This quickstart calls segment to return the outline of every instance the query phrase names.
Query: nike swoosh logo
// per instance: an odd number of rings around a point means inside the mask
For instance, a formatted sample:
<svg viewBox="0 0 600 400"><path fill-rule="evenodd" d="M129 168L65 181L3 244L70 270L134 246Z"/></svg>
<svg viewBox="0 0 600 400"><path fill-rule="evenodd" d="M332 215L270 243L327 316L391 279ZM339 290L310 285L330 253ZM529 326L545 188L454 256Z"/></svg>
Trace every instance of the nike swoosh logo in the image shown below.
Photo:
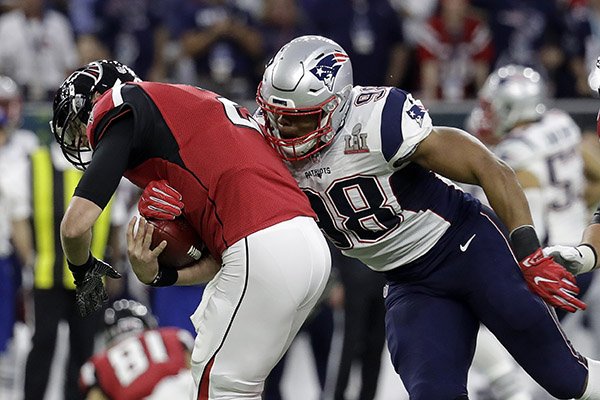
<svg viewBox="0 0 600 400"><path fill-rule="evenodd" d="M467 250L470 244L474 238L475 238L476 234L473 234L468 240L466 243L462 244L459 246L461 251L464 252Z"/></svg>
<svg viewBox="0 0 600 400"><path fill-rule="evenodd" d="M553 280L538 276L534 277L534 282L537 286L539 283L540 282L544 282L557 283L555 282L557 281Z"/></svg>

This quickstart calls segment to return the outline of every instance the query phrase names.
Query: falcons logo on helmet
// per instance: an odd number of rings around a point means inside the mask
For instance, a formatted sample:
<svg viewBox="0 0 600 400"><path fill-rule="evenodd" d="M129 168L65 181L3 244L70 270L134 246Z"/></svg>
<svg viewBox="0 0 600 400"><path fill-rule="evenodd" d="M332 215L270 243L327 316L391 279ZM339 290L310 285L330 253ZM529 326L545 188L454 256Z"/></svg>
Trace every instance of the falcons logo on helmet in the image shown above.
<svg viewBox="0 0 600 400"><path fill-rule="evenodd" d="M314 67L310 71L318 80L323 82L328 89L332 92L336 76L342 65L348 60L349 56L344 53L337 52L324 55Z"/></svg>

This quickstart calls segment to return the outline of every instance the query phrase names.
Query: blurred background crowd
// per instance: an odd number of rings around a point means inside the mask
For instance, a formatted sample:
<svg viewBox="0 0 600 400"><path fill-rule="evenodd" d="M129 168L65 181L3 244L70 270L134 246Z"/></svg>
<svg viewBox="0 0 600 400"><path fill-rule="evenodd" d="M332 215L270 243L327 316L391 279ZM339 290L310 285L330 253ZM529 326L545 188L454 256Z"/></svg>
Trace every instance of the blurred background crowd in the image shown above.
<svg viewBox="0 0 600 400"><path fill-rule="evenodd" d="M473 97L493 67L513 63L534 67L551 83L550 94L558 98L591 96L587 77L600 50L600 2L596 0L198 0L3 0L0 21L0 73L13 77L23 89L26 100L49 100L65 75L77 66L99 58L114 58L132 67L142 79L198 84L236 99L252 98L263 67L276 50L293 37L306 33L321 34L334 40L347 50L353 62L355 85L395 85L412 92L424 100L439 99L454 101Z"/></svg>
<svg viewBox="0 0 600 400"><path fill-rule="evenodd" d="M51 142L48 124L53 94L65 77L76 68L95 59L111 58L131 66L143 80L186 83L213 90L253 110L256 87L266 63L283 44L302 34L320 34L335 40L349 53L353 66L355 85L396 86L411 92L427 105L436 125L449 124L461 127L489 73L502 65L517 64L535 68L546 84L547 96L572 115L584 131L594 130L599 101L589 81L600 51L600 0L1 0L0 5L0 75L11 78L17 86L0 81L0 260L1 322L17 321L7 334L0 331L0 400L82 399L77 382L80 367L98 346L93 340L102 329L102 314L83 323L72 305L74 288L55 235L65 202L79 179L53 147L41 146ZM266 386L265 399L404 399L400 382L393 372L394 390L382 390L380 368L386 371L383 325L382 278L369 272L366 267L334 253L335 274L322 303L309 320L301 337L312 346L312 355L300 354L294 348L274 371ZM201 299L202 287L149 290L136 284L134 277L108 289L113 300L123 297L133 298L151 307L160 326L177 326L194 333L188 317ZM106 230L96 236L105 239L94 251L127 272L122 234L129 216L134 214L139 191L123 182L107 214ZM14 152L5 146L9 135L31 162L22 172ZM306 364L314 387L310 397L297 364L299 357ZM600 153L596 141L583 138L600 169ZM593 356L600 348L591 335L583 338L593 349L585 352ZM483 389L476 399L503 400ZM576 333L590 328L585 318L576 322ZM284 378L296 382L283 391L280 381ZM29 188L24 198L14 194L20 186ZM596 188L589 198L600 199L600 184ZM14 289L1 286L13 280ZM588 178L600 183L600 175Z"/></svg>

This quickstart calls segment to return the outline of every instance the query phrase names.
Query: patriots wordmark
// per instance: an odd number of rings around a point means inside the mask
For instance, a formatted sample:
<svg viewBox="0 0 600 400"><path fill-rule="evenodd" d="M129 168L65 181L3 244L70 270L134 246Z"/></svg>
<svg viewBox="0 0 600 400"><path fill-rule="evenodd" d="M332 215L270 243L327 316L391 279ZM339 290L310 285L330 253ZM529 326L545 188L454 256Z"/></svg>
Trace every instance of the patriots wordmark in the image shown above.
<svg viewBox="0 0 600 400"><path fill-rule="evenodd" d="M311 177L316 177L321 178L323 174L331 174L331 168L329 167L325 167L321 168L318 168L306 171L305 176L307 179Z"/></svg>

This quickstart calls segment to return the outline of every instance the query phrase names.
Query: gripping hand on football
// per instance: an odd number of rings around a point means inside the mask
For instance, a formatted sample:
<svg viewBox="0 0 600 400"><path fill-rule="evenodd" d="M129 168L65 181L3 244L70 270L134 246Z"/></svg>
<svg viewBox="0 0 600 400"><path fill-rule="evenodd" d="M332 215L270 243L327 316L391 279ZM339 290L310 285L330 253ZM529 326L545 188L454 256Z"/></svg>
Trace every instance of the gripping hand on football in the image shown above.
<svg viewBox="0 0 600 400"><path fill-rule="evenodd" d="M591 246L583 244L576 247L570 246L563 246L559 245L547 247L542 250L545 256L551 257L558 263L563 266L574 275L579 275L579 274L591 271L596 266L596 256L595 252Z"/></svg>
<svg viewBox="0 0 600 400"><path fill-rule="evenodd" d="M129 260L135 274L140 281L145 284L150 284L158 274L159 270L158 256L167 247L167 242L164 240L153 249L150 249L154 228L152 224L147 223L143 217L133 217L130 221L127 230L127 247Z"/></svg>
<svg viewBox="0 0 600 400"><path fill-rule="evenodd" d="M167 184L167 180L160 180L158 181L152 181L147 185L142 194L138 203L138 209L141 215L146 218L165 220L172 220L181 215L184 205L182 201L182 195L175 189Z"/></svg>
<svg viewBox="0 0 600 400"><path fill-rule="evenodd" d="M551 305L562 309L569 312L573 312L586 309L586 304L576 297L579 293L579 289L576 283L574 276L550 257L544 256L541 247L533 253L523 259L519 263L520 268L524 276L530 290L539 296L546 302Z"/></svg>
<svg viewBox="0 0 600 400"><path fill-rule="evenodd" d="M106 292L102 278L106 276L113 278L121 278L121 274L108 264L101 260L99 260L90 255L88 261L83 266L76 266L69 263L69 268L72 272L75 279L76 290L75 294L77 306L82 317L88 316L102 307L103 303L108 300L108 296Z"/></svg>

